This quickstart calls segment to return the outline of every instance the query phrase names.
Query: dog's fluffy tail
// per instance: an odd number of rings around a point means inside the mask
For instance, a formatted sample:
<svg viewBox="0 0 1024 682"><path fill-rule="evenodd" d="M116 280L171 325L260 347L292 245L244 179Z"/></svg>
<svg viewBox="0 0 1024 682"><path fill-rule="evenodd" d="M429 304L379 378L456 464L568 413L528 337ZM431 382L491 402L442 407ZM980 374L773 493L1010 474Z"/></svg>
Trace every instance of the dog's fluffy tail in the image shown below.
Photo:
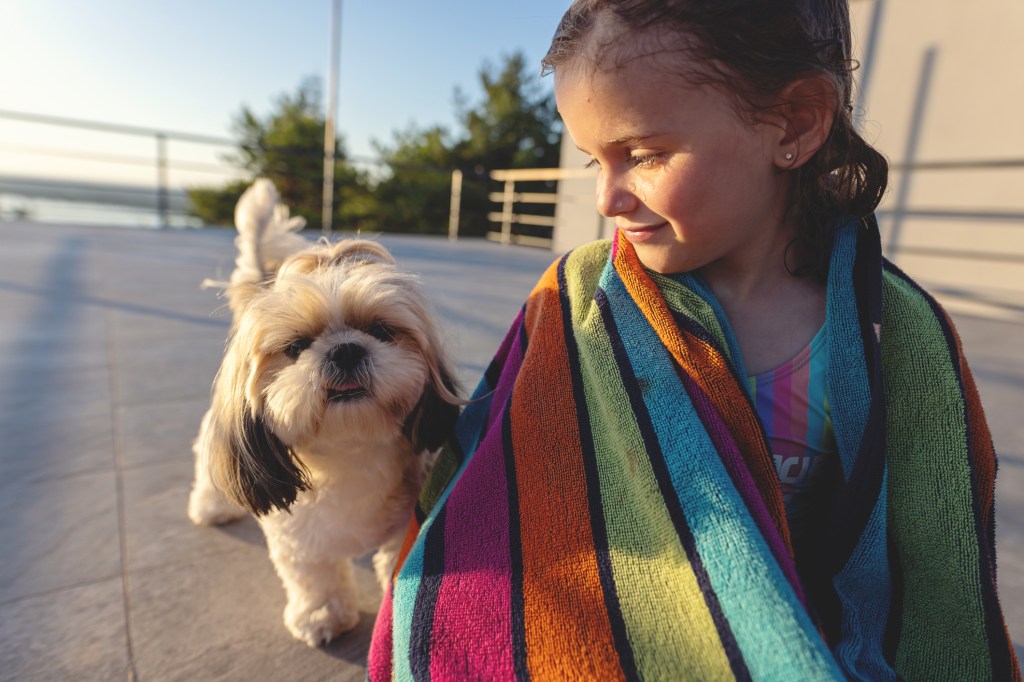
<svg viewBox="0 0 1024 682"><path fill-rule="evenodd" d="M237 253L235 267L228 282L205 279L202 287L215 287L225 289L231 309L237 313L265 281L272 277L287 256L308 246L310 241L296 232L306 225L305 219L299 216L291 217L288 206L282 203L272 181L260 177L242 194L235 208L235 224L238 234L235 239Z"/></svg>
<svg viewBox="0 0 1024 682"><path fill-rule="evenodd" d="M235 223L238 234L235 240L238 253L230 282L231 286L262 282L274 273L282 260L290 254L307 246L307 240L295 232L305 226L306 220L300 216L290 217L288 207L280 202L277 190L269 179L259 178L240 197L235 210Z"/></svg>

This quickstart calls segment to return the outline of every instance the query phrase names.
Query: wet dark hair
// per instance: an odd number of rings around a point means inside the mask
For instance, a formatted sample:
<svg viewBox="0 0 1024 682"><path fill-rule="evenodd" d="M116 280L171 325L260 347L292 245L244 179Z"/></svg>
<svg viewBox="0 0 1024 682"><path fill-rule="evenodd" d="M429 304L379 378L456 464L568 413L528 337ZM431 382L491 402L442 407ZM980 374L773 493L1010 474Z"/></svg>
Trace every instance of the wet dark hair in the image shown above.
<svg viewBox="0 0 1024 682"><path fill-rule="evenodd" d="M786 87L799 79L816 76L828 78L836 94L833 126L825 142L812 158L794 171L793 194L789 203L797 218L798 231L792 246L797 257L793 274L825 280L836 220L847 215L865 219L879 204L888 183L888 162L857 133L852 120L853 74L856 64L852 59L848 0L575 0L562 18L543 63L545 74L574 62L588 50L587 40L600 14L609 11L628 32L640 32L657 27L693 37L671 47L663 40L656 47L683 50L707 66L696 77L703 83L721 88L732 97L741 118L752 123L774 108ZM615 50L613 43L589 47L605 58ZM695 74L687 74L686 78L693 83Z"/></svg>

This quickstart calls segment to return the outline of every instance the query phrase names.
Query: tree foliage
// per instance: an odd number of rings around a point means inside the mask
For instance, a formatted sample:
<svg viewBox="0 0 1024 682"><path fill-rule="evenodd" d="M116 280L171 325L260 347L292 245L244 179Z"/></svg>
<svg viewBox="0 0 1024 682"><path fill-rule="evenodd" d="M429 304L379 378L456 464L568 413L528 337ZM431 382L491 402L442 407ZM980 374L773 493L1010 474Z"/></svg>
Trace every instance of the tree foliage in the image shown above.
<svg viewBox="0 0 1024 682"><path fill-rule="evenodd" d="M465 94L456 90L455 99L459 129L454 135L439 125L422 130L412 129L397 133L391 146L378 145L377 149L391 169L390 176L377 186L379 229L424 232L442 231L447 224L452 169L460 169L464 175L460 231L464 234L483 234L491 227L486 215L492 208L487 196L493 187L487 173L495 169L558 166L560 125L553 97L530 72L522 52L504 58L502 65L484 64L477 77L483 98L471 105Z"/></svg>
<svg viewBox="0 0 1024 682"><path fill-rule="evenodd" d="M227 161L245 171L245 179L234 181L219 189L195 188L189 190L193 213L208 223L231 225L235 203L243 190L257 177L267 177L273 181L283 201L289 205L293 214L305 217L309 228L320 229L322 222L322 205L325 120L320 105L321 91L318 79L310 78L301 83L295 94L283 94L276 101L270 114L261 118L245 105L232 122L233 132L238 141L237 151L225 157ZM357 224L362 213L368 212L366 178L347 163L343 145L340 140L336 143L334 180L335 204L332 224Z"/></svg>
<svg viewBox="0 0 1024 682"><path fill-rule="evenodd" d="M500 65L484 64L477 77L482 96L475 103L457 89L455 96L457 128L453 132L440 125L424 128L412 127L394 133L391 144L375 144L386 170L373 178L351 167L340 141L336 149L334 225L340 229L358 228L375 231L440 232L447 230L452 170L463 170L462 232L480 235L490 227L485 215L491 208L486 194L492 189L487 173L494 169L557 166L560 126L552 95L528 69L524 55L517 53L505 57ZM293 212L306 217L310 227L319 228L322 189L324 120L321 110L319 81L307 78L295 93L279 96L271 113L262 119L245 106L232 123L239 148L229 159L250 177L270 177ZM239 181L219 190L195 189L190 191L195 213L207 222L230 223L234 202L249 181Z"/></svg>
<svg viewBox="0 0 1024 682"><path fill-rule="evenodd" d="M198 187L189 189L188 194L191 205L191 213L207 224L216 225L228 225L232 224L234 208L243 191L251 184L249 180L235 180L220 188Z"/></svg>
<svg viewBox="0 0 1024 682"><path fill-rule="evenodd" d="M294 95L285 94L279 97L271 114L262 119L245 106L233 122L233 130L239 141L238 150L230 160L247 171L254 177L267 177L273 181L283 199L294 211L311 220L312 208L321 206L317 199L322 194L325 124L320 105L321 96L319 82L314 79L306 79ZM335 150L336 158L344 160L338 143Z"/></svg>
<svg viewBox="0 0 1024 682"><path fill-rule="evenodd" d="M465 96L458 91L456 95L461 121L466 134L455 149L463 161L481 164L490 169L558 166L559 120L552 93L544 90L536 75L532 75L523 53L515 53L506 58L500 69L486 63L479 74L479 83L485 98L475 107L467 106Z"/></svg>

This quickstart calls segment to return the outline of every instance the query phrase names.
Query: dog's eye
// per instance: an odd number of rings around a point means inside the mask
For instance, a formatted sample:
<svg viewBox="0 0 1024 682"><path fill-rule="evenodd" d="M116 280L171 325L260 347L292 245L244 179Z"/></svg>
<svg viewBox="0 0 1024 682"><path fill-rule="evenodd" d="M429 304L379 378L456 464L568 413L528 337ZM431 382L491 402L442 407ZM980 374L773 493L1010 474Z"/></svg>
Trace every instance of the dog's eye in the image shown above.
<svg viewBox="0 0 1024 682"><path fill-rule="evenodd" d="M366 330L367 333L381 341L386 342L390 342L395 339L396 331L388 325L380 321L374 321Z"/></svg>
<svg viewBox="0 0 1024 682"><path fill-rule="evenodd" d="M294 359L298 357L305 349L309 348L312 343L312 339L298 339L292 342L284 351L287 356Z"/></svg>

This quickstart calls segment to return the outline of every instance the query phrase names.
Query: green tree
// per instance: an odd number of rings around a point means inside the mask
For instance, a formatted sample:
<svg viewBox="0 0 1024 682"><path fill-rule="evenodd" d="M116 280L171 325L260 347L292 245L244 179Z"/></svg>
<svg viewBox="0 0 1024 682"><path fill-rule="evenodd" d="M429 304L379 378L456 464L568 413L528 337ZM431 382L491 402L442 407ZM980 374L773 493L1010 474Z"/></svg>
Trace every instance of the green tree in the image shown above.
<svg viewBox="0 0 1024 682"><path fill-rule="evenodd" d="M232 126L238 141L238 150L225 159L246 171L246 179L233 182L220 189L194 188L189 191L194 213L208 223L232 224L234 205L241 193L257 177L267 177L273 181L284 202L288 204L294 214L305 217L309 228L319 229L322 224L323 152L325 121L320 105L321 91L318 78L307 78L294 94L283 94L276 101L270 114L262 118L245 106L234 120ZM347 163L344 148L339 139L335 149L335 208L332 224L356 226L373 208L367 199L366 178Z"/></svg>
<svg viewBox="0 0 1024 682"><path fill-rule="evenodd" d="M442 126L414 127L395 133L391 145L375 144L385 166L384 174L371 177L348 164L342 143L336 146L334 225L339 229L439 233L447 230L452 170L461 169L464 175L460 232L479 235L492 228L486 214L494 208L487 196L494 187L487 174L494 169L558 166L560 124L551 93L545 89L520 52L505 57L498 67L486 62L477 76L482 95L475 104L461 91L454 92L458 127L454 134ZM279 96L270 114L262 118L244 106L232 124L239 148L227 159L246 171L247 178L218 189L190 189L194 213L208 223L231 224L236 199L254 177L270 177L293 213L305 217L310 228L321 228L321 212L324 121L320 105L320 85L316 79L306 79L295 93Z"/></svg>
<svg viewBox="0 0 1024 682"><path fill-rule="evenodd" d="M377 231L425 233L438 233L446 229L449 217L451 172L457 166L448 132L441 125L423 130L412 127L394 134L394 146L389 148L375 143L375 148L387 165L387 173L374 188L375 211L370 228Z"/></svg>
<svg viewBox="0 0 1024 682"><path fill-rule="evenodd" d="M559 164L560 122L552 93L543 87L533 68L529 68L523 53L518 52L506 57L499 69L487 62L478 74L479 82L485 97L476 107L468 106L466 96L457 90L455 96L460 119L466 134L456 148L457 155L465 162L479 163L490 169L504 168L552 167Z"/></svg>
<svg viewBox="0 0 1024 682"><path fill-rule="evenodd" d="M460 231L464 234L482 234L491 228L486 216L493 208L487 197L493 186L487 174L494 169L558 166L560 123L552 95L531 72L522 53L518 52L504 58L499 67L486 62L477 76L483 98L472 105L465 94L456 89L455 98L459 131L454 135L440 125L424 129L411 128L397 133L391 146L377 145L377 150L390 168L390 174L376 186L377 203L376 228L383 231L441 232L446 230L449 206L451 171L458 167L464 174Z"/></svg>
<svg viewBox="0 0 1024 682"><path fill-rule="evenodd" d="M187 190L191 205L190 213L209 225L233 225L234 208L243 191L250 185L251 180L235 180L220 188L202 187L194 187Z"/></svg>

